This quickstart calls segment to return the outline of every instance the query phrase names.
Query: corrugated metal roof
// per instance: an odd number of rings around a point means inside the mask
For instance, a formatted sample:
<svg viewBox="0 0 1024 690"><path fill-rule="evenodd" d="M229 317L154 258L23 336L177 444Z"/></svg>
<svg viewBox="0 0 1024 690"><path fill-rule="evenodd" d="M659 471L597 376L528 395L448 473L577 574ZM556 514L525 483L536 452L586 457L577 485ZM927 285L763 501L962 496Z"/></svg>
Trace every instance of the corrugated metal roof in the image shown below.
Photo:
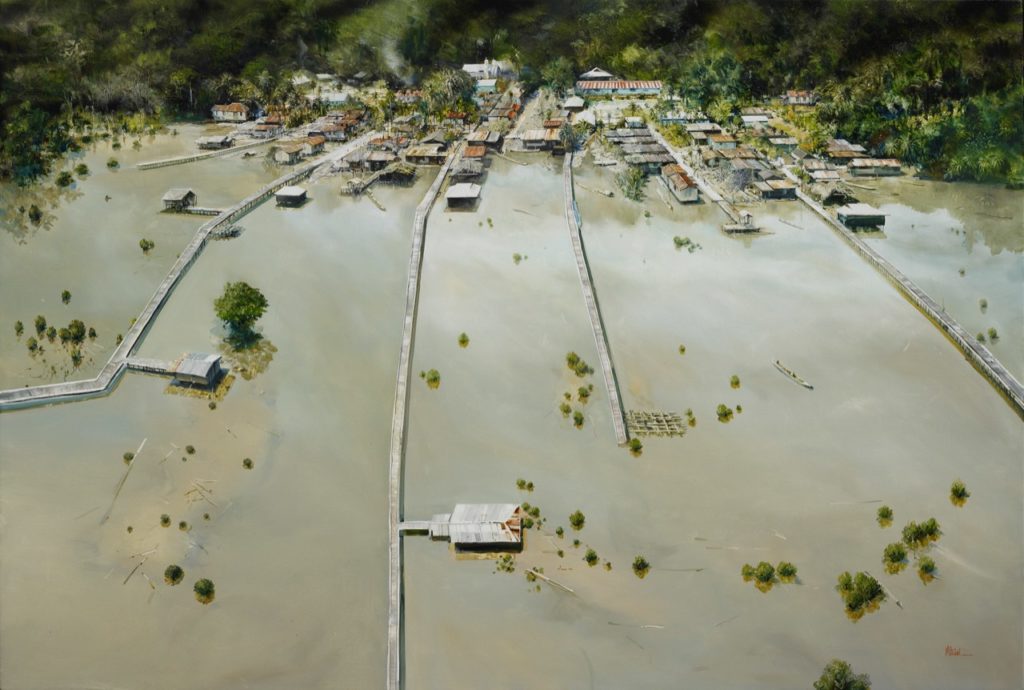
<svg viewBox="0 0 1024 690"><path fill-rule="evenodd" d="M167 191L162 198L163 201L184 201L187 196L195 193L190 188L174 188Z"/></svg>
<svg viewBox="0 0 1024 690"><path fill-rule="evenodd" d="M175 370L175 374L208 378L212 372L216 370L221 360L221 355L198 353L188 353L181 358Z"/></svg>

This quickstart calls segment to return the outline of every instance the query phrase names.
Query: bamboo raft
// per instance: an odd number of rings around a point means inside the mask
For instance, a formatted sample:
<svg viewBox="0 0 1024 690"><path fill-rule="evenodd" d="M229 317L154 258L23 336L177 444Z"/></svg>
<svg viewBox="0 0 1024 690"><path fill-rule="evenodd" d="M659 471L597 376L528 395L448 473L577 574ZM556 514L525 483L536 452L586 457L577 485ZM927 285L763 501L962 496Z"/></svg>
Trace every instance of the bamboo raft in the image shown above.
<svg viewBox="0 0 1024 690"><path fill-rule="evenodd" d="M773 365L781 372L796 383L810 390L814 389L813 385L803 379L794 372L783 365L777 359L773 361Z"/></svg>

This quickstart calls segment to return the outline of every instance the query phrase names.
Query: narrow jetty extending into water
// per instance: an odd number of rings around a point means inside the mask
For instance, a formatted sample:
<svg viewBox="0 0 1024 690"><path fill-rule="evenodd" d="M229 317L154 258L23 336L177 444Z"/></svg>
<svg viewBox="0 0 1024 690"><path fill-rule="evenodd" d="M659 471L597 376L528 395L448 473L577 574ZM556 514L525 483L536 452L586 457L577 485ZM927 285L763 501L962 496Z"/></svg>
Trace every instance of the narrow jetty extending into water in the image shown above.
<svg viewBox="0 0 1024 690"><path fill-rule="evenodd" d="M616 374L612 361L610 347L605 330L581 233L581 221L575 199L573 186L572 163L572 152L566 154L563 164L563 176L565 215L575 256L583 293L594 336L601 368L611 409L611 416L617 443L622 446L630 440Z"/></svg>
<svg viewBox="0 0 1024 690"><path fill-rule="evenodd" d="M904 297L935 324L952 343L958 347L972 365L987 378L990 382L1005 398L1019 415L1024 417L1024 388L991 352L966 330L938 304L898 269L874 250L854 232L832 217L819 203L798 188L797 197L814 212L826 221L837 234L902 293Z"/></svg>
<svg viewBox="0 0 1024 690"><path fill-rule="evenodd" d="M184 156L166 159L144 162L137 164L136 168L140 170L147 170L176 165L184 164L192 162L226 155L230 153L252 148L272 142L276 137L261 140L227 148Z"/></svg>
<svg viewBox="0 0 1024 690"><path fill-rule="evenodd" d="M402 686L402 672L403 660L402 641L403 593L402 536L403 489L402 483L408 424L409 383L412 379L412 360L427 217L453 164L458 159L461 148L455 150L445 162L415 212L411 250L407 274L406 305L392 422L389 456L389 537L387 686L388 690L400 690Z"/></svg>
<svg viewBox="0 0 1024 690"><path fill-rule="evenodd" d="M156 316L162 308L181 279L196 260L214 232L221 226L232 223L273 195L278 189L311 174L319 165L338 159L367 142L375 133L370 132L319 158L310 161L272 182L200 226L191 240L181 252L178 258L106 364L95 378L77 381L11 389L0 391L0 411L98 396L109 392L126 369L126 361L140 344Z"/></svg>

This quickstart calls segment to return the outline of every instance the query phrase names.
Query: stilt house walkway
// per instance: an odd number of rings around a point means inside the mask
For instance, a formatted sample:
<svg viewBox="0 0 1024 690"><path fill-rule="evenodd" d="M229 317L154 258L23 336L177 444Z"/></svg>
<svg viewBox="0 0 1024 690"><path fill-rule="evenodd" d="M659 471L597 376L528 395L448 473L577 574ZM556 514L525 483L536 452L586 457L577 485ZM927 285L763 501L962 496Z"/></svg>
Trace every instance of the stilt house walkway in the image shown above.
<svg viewBox="0 0 1024 690"><path fill-rule="evenodd" d="M592 328L602 372L611 409L611 417L617 443L621 445L626 444L629 439L617 378L612 361L610 348L605 330L581 233L581 221L574 194L572 170L572 152L565 154L563 165L563 185L566 223L568 227L578 270L583 294Z"/></svg>
<svg viewBox="0 0 1024 690"><path fill-rule="evenodd" d="M270 197L279 189L311 174L318 166L338 159L367 142L374 135L372 131L323 156L299 166L200 226L195 235L182 251L171 269L97 377L92 379L4 390L0 392L0 411L17 408L96 396L109 392L126 369L126 361L140 344L156 316L169 298L174 288L196 260L208 241L212 232L221 226L235 221Z"/></svg>
<svg viewBox="0 0 1024 690"><path fill-rule="evenodd" d="M407 275L406 306L392 422L389 464L389 536L387 686L388 690L400 690L402 683L403 652L402 647L403 586L402 541L401 535L403 504L403 468L408 426L409 383L412 378L412 360L418 305L418 294L423 257L427 217L453 164L459 157L461 145L447 159L416 210L413 228L412 245Z"/></svg>

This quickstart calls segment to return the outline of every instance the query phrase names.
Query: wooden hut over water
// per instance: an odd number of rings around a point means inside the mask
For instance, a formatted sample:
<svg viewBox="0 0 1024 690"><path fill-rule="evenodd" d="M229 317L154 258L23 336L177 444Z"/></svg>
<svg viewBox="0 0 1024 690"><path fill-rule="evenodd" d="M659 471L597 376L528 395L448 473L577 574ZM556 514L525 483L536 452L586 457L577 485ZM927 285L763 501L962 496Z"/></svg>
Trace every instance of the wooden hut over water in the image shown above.
<svg viewBox="0 0 1024 690"><path fill-rule="evenodd" d="M468 183L458 183L450 186L445 195L448 207L467 207L471 206L479 199L481 188L480 184Z"/></svg>
<svg viewBox="0 0 1024 690"><path fill-rule="evenodd" d="M162 198L165 210L170 210L179 211L192 206L195 206L197 202L197 196L193 190L189 188L174 188L167 191Z"/></svg>
<svg viewBox="0 0 1024 690"><path fill-rule="evenodd" d="M449 540L457 551L520 551L523 545L522 508L516 504L457 504L451 513L435 515L431 519L429 528L430 538L437 540Z"/></svg>
<svg viewBox="0 0 1024 690"><path fill-rule="evenodd" d="M863 203L855 203L837 208L837 219L847 227L852 229L863 228L871 228L883 226L885 223L885 214L871 206Z"/></svg>
<svg viewBox="0 0 1024 690"><path fill-rule="evenodd" d="M283 206L294 207L301 206L307 199L307 193L305 189L298 186L284 186L275 193L275 199L278 206Z"/></svg>
<svg viewBox="0 0 1024 690"><path fill-rule="evenodd" d="M174 382L205 386L211 386L219 379L222 372L221 362L223 357L219 355L200 353L186 353L175 362L173 377Z"/></svg>

